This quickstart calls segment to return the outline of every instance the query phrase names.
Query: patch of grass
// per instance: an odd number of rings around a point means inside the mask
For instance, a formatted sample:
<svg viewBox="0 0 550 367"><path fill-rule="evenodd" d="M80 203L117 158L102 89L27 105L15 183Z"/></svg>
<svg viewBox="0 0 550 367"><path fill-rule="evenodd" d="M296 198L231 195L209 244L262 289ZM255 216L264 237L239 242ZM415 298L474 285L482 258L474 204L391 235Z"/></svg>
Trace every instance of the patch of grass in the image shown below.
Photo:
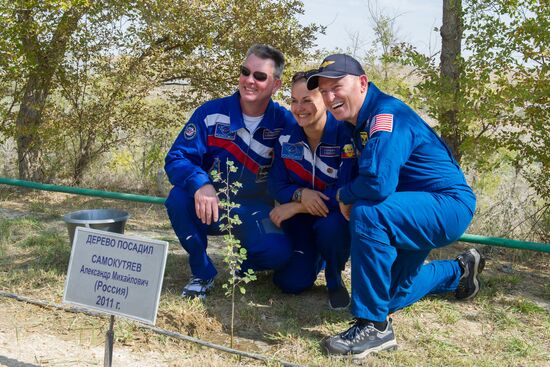
<svg viewBox="0 0 550 367"><path fill-rule="evenodd" d="M29 208L32 212L37 213L47 213L51 207L49 203L45 200L42 200L38 201L32 201L29 206Z"/></svg>
<svg viewBox="0 0 550 367"><path fill-rule="evenodd" d="M510 302L513 311L528 315L545 312L544 308L543 308L532 302L524 298L520 298L518 299L514 299Z"/></svg>
<svg viewBox="0 0 550 367"><path fill-rule="evenodd" d="M520 320L517 319L514 315L509 313L506 309L501 308L493 307L488 315L495 325L496 326L501 329L504 330L517 328L520 324Z"/></svg>
<svg viewBox="0 0 550 367"><path fill-rule="evenodd" d="M63 290L65 277L56 270L44 269L23 264L16 270L11 271L6 274L1 274L0 282L4 288L24 289L23 290L22 294L46 288L49 290L47 295L48 299L52 294L52 288L59 290L55 293L61 295Z"/></svg>
<svg viewBox="0 0 550 367"><path fill-rule="evenodd" d="M506 274L500 275L492 276L483 275L483 282L480 294L483 297L492 298L498 293L505 293L521 283L521 277L516 274Z"/></svg>
<svg viewBox="0 0 550 367"><path fill-rule="evenodd" d="M71 248L64 237L57 233L45 232L36 236L30 237L21 243L21 247L31 249L32 253L34 256L34 260L32 265L37 267L56 270L62 273L66 272L70 256Z"/></svg>
<svg viewBox="0 0 550 367"><path fill-rule="evenodd" d="M424 336L418 341L420 346L426 349L427 352L430 359L444 359L448 355L458 355L463 353L463 348L448 340L447 340L440 335L432 335L434 334Z"/></svg>
<svg viewBox="0 0 550 367"><path fill-rule="evenodd" d="M7 219L0 220L0 246L2 247L14 244L19 241L30 233L41 230L43 226L37 219L31 218L21 217L23 218Z"/></svg>
<svg viewBox="0 0 550 367"><path fill-rule="evenodd" d="M514 356L524 358L529 356L532 352L534 348L528 343L521 339L516 337L513 337L504 341L504 345L507 352Z"/></svg>

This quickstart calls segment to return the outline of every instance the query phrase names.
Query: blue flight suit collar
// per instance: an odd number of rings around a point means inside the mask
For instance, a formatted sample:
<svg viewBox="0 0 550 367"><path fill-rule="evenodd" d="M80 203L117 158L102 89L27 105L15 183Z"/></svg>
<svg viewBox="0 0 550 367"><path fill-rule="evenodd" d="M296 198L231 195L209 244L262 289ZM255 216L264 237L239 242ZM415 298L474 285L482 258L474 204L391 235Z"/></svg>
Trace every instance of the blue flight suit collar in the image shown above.
<svg viewBox="0 0 550 367"><path fill-rule="evenodd" d="M232 133L242 128L245 128L245 124L243 118L243 113L241 109L240 102L240 95L239 90L230 96L229 116L230 120L230 129ZM275 122L275 118L276 112L275 104L271 98L265 111L262 119L258 127L263 127L268 129L272 131L276 128Z"/></svg>

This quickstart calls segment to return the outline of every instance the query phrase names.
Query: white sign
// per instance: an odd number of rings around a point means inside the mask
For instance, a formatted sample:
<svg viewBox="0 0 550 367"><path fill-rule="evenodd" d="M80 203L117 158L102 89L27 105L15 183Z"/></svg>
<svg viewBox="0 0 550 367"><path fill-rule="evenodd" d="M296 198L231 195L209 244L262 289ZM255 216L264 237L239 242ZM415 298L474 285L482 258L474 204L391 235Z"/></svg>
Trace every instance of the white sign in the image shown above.
<svg viewBox="0 0 550 367"><path fill-rule="evenodd" d="M77 227L75 233L64 292L63 303L69 303L104 312L134 319L150 324L155 324L162 284L168 249L168 242L128 236L120 234L81 227Z"/></svg>

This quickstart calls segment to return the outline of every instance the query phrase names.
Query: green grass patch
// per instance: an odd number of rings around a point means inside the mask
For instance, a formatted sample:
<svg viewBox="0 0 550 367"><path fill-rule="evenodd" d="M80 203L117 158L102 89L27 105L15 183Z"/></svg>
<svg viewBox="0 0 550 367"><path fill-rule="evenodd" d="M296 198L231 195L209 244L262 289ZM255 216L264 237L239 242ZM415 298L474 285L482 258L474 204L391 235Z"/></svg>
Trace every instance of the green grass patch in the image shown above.
<svg viewBox="0 0 550 367"><path fill-rule="evenodd" d="M71 248L65 237L57 233L49 232L45 232L35 236L29 237L21 243L21 247L30 249L33 256L33 260L31 265L36 267L56 270L62 273L66 272L70 256Z"/></svg>
<svg viewBox="0 0 550 367"><path fill-rule="evenodd" d="M528 315L545 312L544 308L543 308L532 302L524 298L520 298L518 299L514 299L510 302L513 311Z"/></svg>
<svg viewBox="0 0 550 367"><path fill-rule="evenodd" d="M518 357L524 358L529 356L533 352L534 348L528 343L521 339L516 337L512 337L504 342L506 351L512 355Z"/></svg>
<svg viewBox="0 0 550 367"><path fill-rule="evenodd" d="M23 217L19 218L11 219L6 219L0 220L0 247L5 247L5 246L14 244L31 233L41 230L43 226L37 219Z"/></svg>
<svg viewBox="0 0 550 367"><path fill-rule="evenodd" d="M490 276L484 275L482 281L482 286L480 294L482 297L491 298L495 296L499 293L505 293L509 290L517 286L521 283L521 277L516 274L501 274L494 276Z"/></svg>

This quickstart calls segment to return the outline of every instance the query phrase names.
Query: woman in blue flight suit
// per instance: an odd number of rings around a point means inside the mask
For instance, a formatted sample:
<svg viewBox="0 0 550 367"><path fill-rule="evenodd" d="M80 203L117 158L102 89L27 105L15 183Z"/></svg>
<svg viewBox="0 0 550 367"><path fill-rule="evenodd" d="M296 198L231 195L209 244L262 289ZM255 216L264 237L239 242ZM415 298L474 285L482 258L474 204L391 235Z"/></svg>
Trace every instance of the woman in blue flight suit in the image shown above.
<svg viewBox="0 0 550 367"><path fill-rule="evenodd" d="M333 309L343 309L348 307L350 300L348 292L341 278L341 273L349 257L350 247L350 236L347 222L340 211L335 196L339 187L352 179L356 164L355 150L352 141L352 125L337 120L326 110L319 90L308 90L306 84L308 73L300 72L292 77L291 104L291 111L298 123L283 131L275 147L275 156L268 182L270 193L280 205L275 207L270 214L271 220L278 226L282 227L287 235L292 241L294 252L289 263L274 276L274 281L280 288L292 293L299 293L312 286L324 262L326 263L325 274L329 296L329 306Z"/></svg>

